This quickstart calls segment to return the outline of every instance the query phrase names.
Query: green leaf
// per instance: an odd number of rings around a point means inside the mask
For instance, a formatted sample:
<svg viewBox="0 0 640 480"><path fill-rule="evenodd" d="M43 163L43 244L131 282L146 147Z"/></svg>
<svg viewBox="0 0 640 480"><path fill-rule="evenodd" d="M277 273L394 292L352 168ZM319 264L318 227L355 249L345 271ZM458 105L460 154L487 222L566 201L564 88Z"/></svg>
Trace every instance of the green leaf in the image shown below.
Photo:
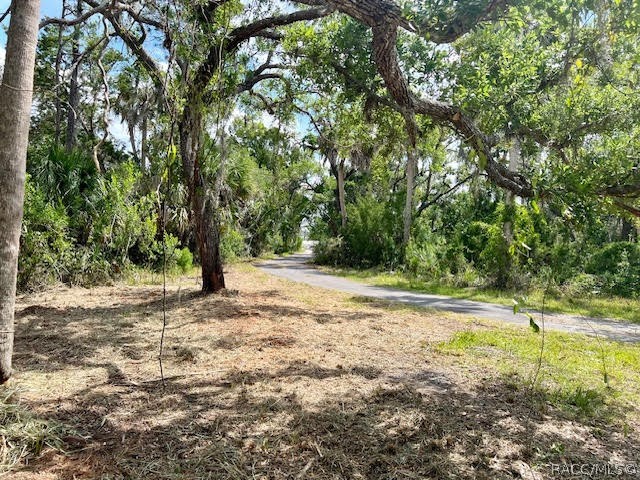
<svg viewBox="0 0 640 480"><path fill-rule="evenodd" d="M535 321L532 315L528 314L529 320L529 324L532 329L535 333L539 333L540 332L540 328L536 322Z"/></svg>
<svg viewBox="0 0 640 480"><path fill-rule="evenodd" d="M531 201L531 206L534 213L536 214L540 214L540 209L538 203L534 200Z"/></svg>

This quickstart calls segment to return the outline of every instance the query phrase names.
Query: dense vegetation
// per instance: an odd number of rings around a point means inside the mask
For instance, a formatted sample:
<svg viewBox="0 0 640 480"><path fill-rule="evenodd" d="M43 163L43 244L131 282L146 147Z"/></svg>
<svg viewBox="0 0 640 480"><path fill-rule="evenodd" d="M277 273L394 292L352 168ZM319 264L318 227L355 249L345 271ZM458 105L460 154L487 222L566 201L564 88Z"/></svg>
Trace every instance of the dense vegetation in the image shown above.
<svg viewBox="0 0 640 480"><path fill-rule="evenodd" d="M386 96L384 88L392 83L368 52L372 37L359 16L328 16L313 23L286 22L276 41L249 37L242 49L225 51L227 66L211 74L212 85L198 121L207 126L197 151L202 186L194 185L184 173L186 155L180 113L166 103L188 95L183 62L202 63L204 52L184 51L189 42L171 29L187 25L215 51L217 37L242 14L239 1L193 8L182 17L169 9L164 33L174 42L167 52L180 60L169 64L161 80L122 31L118 18L104 12L109 25L90 16L85 28L50 22L40 37L36 79L38 104L29 154L26 209L21 246L19 287L30 290L57 281L74 284L104 283L136 267L162 269L165 253L169 269L189 270L194 260L200 262L198 215L193 214L199 191L216 207L213 229L219 234L222 259L297 250L304 232L319 241L315 257L320 263L361 268L379 267L452 286L480 286L522 290L552 282L575 295L596 294L635 297L640 290L640 252L637 221L638 143L636 4L629 2L557 2L553 6L527 1L486 17L468 7L438 13L478 24L450 38L401 35L398 41L399 62L410 82L424 93L459 106L482 130L482 138L492 142L494 157L517 180L528 178L519 198L496 177L476 141L464 143L463 128L454 117L452 130L435 114L408 120L396 98ZM127 12L136 26L159 29L161 10L150 7L146 17ZM105 35L115 29L128 49L105 41ZM71 18L82 3L64 2L63 16ZM126 134L114 139L113 130L119 122ZM417 23L429 10L408 13ZM183 141L176 147L178 127Z"/></svg>

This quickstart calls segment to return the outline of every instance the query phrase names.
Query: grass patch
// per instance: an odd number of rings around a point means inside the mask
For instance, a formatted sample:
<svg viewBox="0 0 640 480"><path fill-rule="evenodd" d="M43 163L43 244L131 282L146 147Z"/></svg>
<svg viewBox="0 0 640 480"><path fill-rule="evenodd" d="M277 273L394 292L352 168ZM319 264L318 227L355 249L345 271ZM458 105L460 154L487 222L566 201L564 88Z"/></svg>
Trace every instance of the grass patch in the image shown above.
<svg viewBox="0 0 640 480"><path fill-rule="evenodd" d="M47 449L61 450L63 446L62 437L68 433L65 428L58 424L37 418L19 405L14 391L3 388L0 391L0 475L12 471L19 465L39 456Z"/></svg>
<svg viewBox="0 0 640 480"><path fill-rule="evenodd" d="M436 347L440 352L462 356L473 362L496 370L513 381L519 387L532 387L554 405L584 417L615 417L635 410L640 402L640 346L594 339L585 336L551 332L546 332L540 372L535 385L533 384L541 347L542 335L521 329L502 327L498 329L459 332L449 341L441 343Z"/></svg>
<svg viewBox="0 0 640 480"><path fill-rule="evenodd" d="M354 280L363 281L371 285L396 288L424 293L442 295L457 298L511 306L513 298L521 296L525 294L527 298L527 305L533 308L541 308L544 290L538 289L533 289L527 292L515 291L507 291L487 288L471 287L458 287L411 278L400 272L381 272L373 269L363 270L328 268L322 267L327 272ZM617 297L602 297L594 295L578 297L561 296L552 294L547 296L545 303L547 311L598 318L611 318L629 321L633 323L640 323L640 300Z"/></svg>
<svg viewBox="0 0 640 480"><path fill-rule="evenodd" d="M156 271L152 269L135 266L127 270L124 276L123 283L129 286L154 286L163 284L163 275L162 271ZM200 266L192 266L188 272L183 272L179 269L175 268L167 271L166 278L168 283L176 283L183 279L195 277L196 279L200 274Z"/></svg>

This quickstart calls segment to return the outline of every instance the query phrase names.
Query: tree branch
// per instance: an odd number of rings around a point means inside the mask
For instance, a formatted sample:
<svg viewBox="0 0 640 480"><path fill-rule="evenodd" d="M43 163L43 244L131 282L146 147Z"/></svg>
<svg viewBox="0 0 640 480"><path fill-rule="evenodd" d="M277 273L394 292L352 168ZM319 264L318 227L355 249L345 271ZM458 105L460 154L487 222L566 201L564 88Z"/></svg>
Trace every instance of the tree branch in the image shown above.
<svg viewBox="0 0 640 480"><path fill-rule="evenodd" d="M474 178L475 175L469 175L451 187L444 191L437 194L434 198L430 200L426 198L422 201L416 213L416 217L420 217L424 210L437 203L441 199L447 195L453 192L469 181Z"/></svg>
<svg viewBox="0 0 640 480"><path fill-rule="evenodd" d="M54 18L46 18L41 21L39 25L40 29L47 27L49 25L74 26L84 22L93 16L97 14L103 13L110 9L112 6L111 2L100 5L96 2L91 3L87 1L94 8L77 17L72 19Z"/></svg>
<svg viewBox="0 0 640 480"><path fill-rule="evenodd" d="M193 82L193 87L195 91L202 91L208 84L219 67L220 60L237 49L242 43L254 37L259 36L265 31L269 32L274 28L289 25L298 22L318 19L327 16L335 10L329 7L322 7L298 11L288 14L265 18L243 26L235 28L229 35L221 45L217 45L211 48L207 57L196 73Z"/></svg>
<svg viewBox="0 0 640 480"><path fill-rule="evenodd" d="M121 38L126 45L145 68L149 74L157 89L159 94L161 94L166 101L164 89L163 74L158 64L144 48L141 42L128 30L123 27L114 13L113 9L107 8L99 13L102 13L112 26L116 35ZM99 6L97 0L83 0L96 10Z"/></svg>

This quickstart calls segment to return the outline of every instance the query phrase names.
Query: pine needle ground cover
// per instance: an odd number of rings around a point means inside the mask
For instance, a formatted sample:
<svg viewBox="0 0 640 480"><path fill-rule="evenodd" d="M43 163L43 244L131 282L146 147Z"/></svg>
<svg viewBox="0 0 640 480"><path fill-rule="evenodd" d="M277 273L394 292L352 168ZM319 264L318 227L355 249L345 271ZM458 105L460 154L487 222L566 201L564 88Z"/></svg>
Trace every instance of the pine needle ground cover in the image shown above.
<svg viewBox="0 0 640 480"><path fill-rule="evenodd" d="M59 288L19 298L15 362L17 372L10 387L20 392L5 401L4 410L18 404L27 415L2 414L14 427L2 422L2 441L16 443L16 428L29 452L6 462L4 477L21 480L63 479L376 478L384 479L431 478L552 478L551 463L625 464L640 459L638 392L638 346L607 343L603 346L585 337L549 335L538 383L531 389L530 379L537 364L540 336L488 322L372 301L292 283L266 275L245 264L237 264L227 274L237 290L202 298L195 277L175 278L168 287L167 310L168 325L164 356L165 384L159 377L158 350L162 320L162 286L147 284L79 289ZM604 347L609 385L604 385L601 356ZM36 447L31 443L33 418L38 421Z"/></svg>

